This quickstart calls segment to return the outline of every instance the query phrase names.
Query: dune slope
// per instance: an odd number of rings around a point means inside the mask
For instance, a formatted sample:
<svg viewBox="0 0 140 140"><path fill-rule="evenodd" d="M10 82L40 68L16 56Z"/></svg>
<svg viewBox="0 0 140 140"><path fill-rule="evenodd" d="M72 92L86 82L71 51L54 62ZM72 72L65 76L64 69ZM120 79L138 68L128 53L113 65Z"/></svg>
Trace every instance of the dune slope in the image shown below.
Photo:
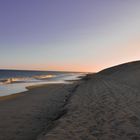
<svg viewBox="0 0 140 140"><path fill-rule="evenodd" d="M96 74L88 76L88 78L82 82L77 89L66 107L68 111L63 117L56 121L57 125L54 129L47 133L41 138L38 140L99 140L140 140L140 91L139 87L140 83L139 84L140 78L140 62L138 61L136 62L128 63L104 70Z"/></svg>

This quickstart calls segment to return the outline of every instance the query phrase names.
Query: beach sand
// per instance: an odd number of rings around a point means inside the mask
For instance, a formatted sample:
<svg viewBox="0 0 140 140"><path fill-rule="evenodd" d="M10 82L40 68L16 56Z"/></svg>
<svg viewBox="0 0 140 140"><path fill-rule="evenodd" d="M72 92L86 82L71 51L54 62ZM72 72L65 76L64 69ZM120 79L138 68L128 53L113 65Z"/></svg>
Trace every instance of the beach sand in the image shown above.
<svg viewBox="0 0 140 140"><path fill-rule="evenodd" d="M0 97L0 140L35 140L43 131L51 128L54 120L58 119L59 117L65 113L65 111L64 107L69 96L70 96L71 90L77 85L73 84L74 85L70 84L71 85L65 84L53 84L51 85L45 85L34 87L29 87L30 90L26 92L10 95L11 96ZM50 126L51 123L51 127Z"/></svg>
<svg viewBox="0 0 140 140"><path fill-rule="evenodd" d="M23 93L19 96L10 99L6 99L0 102L0 140L140 140L140 61L137 61L107 69L95 74L90 74L85 77L80 81L70 85L59 84L55 85L48 85L34 88L32 88L27 92Z"/></svg>
<svg viewBox="0 0 140 140"><path fill-rule="evenodd" d="M139 90L140 84L140 61L131 63L104 70L96 74L85 77L83 83L82 81L69 102L66 106L68 112L62 117L56 121L58 125L53 129L38 140L140 140L140 88Z"/></svg>

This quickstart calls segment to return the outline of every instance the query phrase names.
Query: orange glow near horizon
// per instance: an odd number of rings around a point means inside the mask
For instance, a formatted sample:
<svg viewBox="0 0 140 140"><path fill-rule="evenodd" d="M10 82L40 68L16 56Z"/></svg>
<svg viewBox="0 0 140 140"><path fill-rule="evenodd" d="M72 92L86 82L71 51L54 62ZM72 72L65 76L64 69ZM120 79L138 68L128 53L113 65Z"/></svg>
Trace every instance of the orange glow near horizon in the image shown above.
<svg viewBox="0 0 140 140"><path fill-rule="evenodd" d="M25 65L27 66L23 66L21 65L17 67L18 66L6 67L4 68L6 69L11 69L26 70L39 70L48 71L46 70L50 71L48 70L53 71L65 71L80 72L96 72L100 70L101 70L102 67L98 66L88 65L84 65L85 64L81 65L47 65L49 66L43 65L34 65L30 66L32 65L29 66Z"/></svg>
<svg viewBox="0 0 140 140"><path fill-rule="evenodd" d="M111 62L111 60L109 64L106 63L105 65L105 63L101 65L101 64L97 66L91 66L93 65L89 66L83 66L85 65L81 66L56 66L58 65L54 66L48 67L43 66L45 67L35 65L31 67L30 65L30 67L24 66L19 66L17 67L18 66L13 67L15 66L11 67L4 67L4 69L9 69L24 70L32 70L47 71L65 71L80 72L91 72L95 73L93 72L98 72L104 69L117 65L122 64L122 62L117 61L119 62L114 64L114 61ZM131 62L130 61L126 61L124 62L123 63ZM131 61L135 61L137 60L133 60Z"/></svg>
<svg viewBox="0 0 140 140"><path fill-rule="evenodd" d="M105 52L101 54L100 52L98 55L98 60L94 61L94 54L92 59L91 55L88 59L84 58L78 63L79 62L73 63L75 62L69 63L64 63L52 62L52 64L44 64L46 63L38 64L40 63L34 64L26 64L22 65L22 64L6 66L1 66L1 68L7 69L11 69L30 70L41 70L45 71L49 70L54 71L63 71L88 72L97 72L104 69L109 67L127 62L133 61L140 60L140 43L139 38L133 38L135 39L130 39L126 41L119 43L113 47L110 51Z"/></svg>

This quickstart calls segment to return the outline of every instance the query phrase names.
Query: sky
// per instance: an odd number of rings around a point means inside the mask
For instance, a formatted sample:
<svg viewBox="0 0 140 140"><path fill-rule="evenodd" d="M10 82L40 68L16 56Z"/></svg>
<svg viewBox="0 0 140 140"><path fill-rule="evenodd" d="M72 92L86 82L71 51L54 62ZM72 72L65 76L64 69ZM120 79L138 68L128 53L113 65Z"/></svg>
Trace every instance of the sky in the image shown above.
<svg viewBox="0 0 140 140"><path fill-rule="evenodd" d="M97 72L107 67L131 61L140 60L140 0L0 0L0 69L15 69L38 70L51 70L70 71L74 71Z"/></svg>

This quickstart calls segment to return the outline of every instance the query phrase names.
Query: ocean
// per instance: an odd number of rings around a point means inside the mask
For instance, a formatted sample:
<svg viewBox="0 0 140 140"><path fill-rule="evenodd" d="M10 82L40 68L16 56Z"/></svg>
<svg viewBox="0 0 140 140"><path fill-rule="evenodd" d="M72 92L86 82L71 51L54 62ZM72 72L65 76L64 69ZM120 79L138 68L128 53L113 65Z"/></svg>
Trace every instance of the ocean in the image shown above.
<svg viewBox="0 0 140 140"><path fill-rule="evenodd" d="M67 72L51 71L35 71L17 70L0 70L0 96L4 96L8 95L22 92L27 91L27 88L25 87L29 86L43 84L60 83L68 83L68 80L74 80L80 78L78 77L84 75L84 73L71 72Z"/></svg>

